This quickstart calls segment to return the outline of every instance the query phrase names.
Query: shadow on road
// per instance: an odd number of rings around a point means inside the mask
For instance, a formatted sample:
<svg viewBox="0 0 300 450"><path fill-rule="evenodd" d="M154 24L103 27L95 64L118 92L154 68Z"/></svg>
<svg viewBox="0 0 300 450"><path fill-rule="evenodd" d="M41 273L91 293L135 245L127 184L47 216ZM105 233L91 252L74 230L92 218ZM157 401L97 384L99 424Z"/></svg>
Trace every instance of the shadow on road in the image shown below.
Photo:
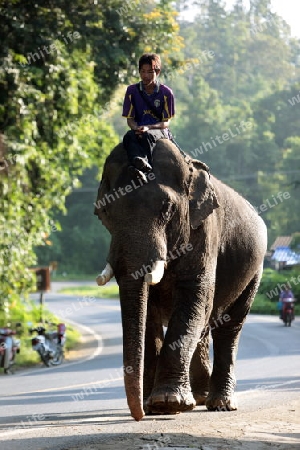
<svg viewBox="0 0 300 450"><path fill-rule="evenodd" d="M285 442L285 438L291 438L296 441L300 436L298 433L278 433L278 440L271 443L267 440L257 440L226 438L209 436L209 431L199 430L200 436L184 433L170 433L144 434L136 432L123 434L117 433L94 433L84 434L84 430L85 426L90 425L76 420L76 437L72 436L54 436L50 438L37 437L35 438L31 437L30 442L33 448L40 448L44 450L120 450L152 450L157 449L166 450L170 448L185 450L220 450L218 449L227 450L268 450L273 447L279 450L295 450L299 448L297 444ZM24 441L24 439L14 438L14 445L19 449ZM66 423L62 424L55 424L54 427L66 426ZM100 419L95 425L101 426L102 422ZM110 424L115 425L114 420ZM119 417L117 423L121 422ZM128 424L132 421L127 420Z"/></svg>

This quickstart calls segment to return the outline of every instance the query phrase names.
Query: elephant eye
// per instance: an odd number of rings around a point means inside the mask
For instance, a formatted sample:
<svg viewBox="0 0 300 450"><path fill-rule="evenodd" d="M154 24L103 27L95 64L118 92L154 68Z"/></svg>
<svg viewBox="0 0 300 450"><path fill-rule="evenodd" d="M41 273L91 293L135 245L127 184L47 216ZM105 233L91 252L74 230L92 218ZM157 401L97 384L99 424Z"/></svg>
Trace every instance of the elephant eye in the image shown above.
<svg viewBox="0 0 300 450"><path fill-rule="evenodd" d="M163 221L169 221L172 217L175 211L175 206L172 202L168 201L167 202L163 202L163 207L161 213L161 217Z"/></svg>

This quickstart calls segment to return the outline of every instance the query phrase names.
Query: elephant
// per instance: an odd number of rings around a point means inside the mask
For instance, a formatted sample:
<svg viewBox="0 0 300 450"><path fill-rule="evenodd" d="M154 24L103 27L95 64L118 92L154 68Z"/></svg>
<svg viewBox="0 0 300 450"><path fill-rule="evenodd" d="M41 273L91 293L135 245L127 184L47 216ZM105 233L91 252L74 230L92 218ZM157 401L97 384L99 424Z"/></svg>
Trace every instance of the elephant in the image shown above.
<svg viewBox="0 0 300 450"><path fill-rule="evenodd" d="M123 335L124 382L127 400L132 417L138 422L146 414L175 414L193 409L197 405L206 405L207 410L236 410L234 366L241 330L257 291L260 282L267 245L267 231L264 222L250 203L230 187L211 175L207 164L186 155L170 141L162 139L157 141L153 154L153 171L147 174L147 183L133 179L128 169L127 155L121 143L112 150L105 162L94 211L112 236L106 267L96 280L102 286L114 275L119 287ZM211 368L209 354L209 340L211 335L213 343L213 364Z"/></svg>

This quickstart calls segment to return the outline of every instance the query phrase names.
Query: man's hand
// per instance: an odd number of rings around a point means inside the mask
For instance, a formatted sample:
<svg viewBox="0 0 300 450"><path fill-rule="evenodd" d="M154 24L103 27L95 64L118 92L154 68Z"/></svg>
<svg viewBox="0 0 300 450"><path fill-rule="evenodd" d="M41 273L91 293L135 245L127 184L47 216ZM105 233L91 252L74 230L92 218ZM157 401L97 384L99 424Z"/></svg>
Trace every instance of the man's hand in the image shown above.
<svg viewBox="0 0 300 450"><path fill-rule="evenodd" d="M164 129L168 127L170 123L170 120L161 122L157 122L157 123L146 126L138 126L134 119L130 118L127 118L127 123L130 128L138 135L141 137L143 133L144 133L152 129L156 130L159 129Z"/></svg>
<svg viewBox="0 0 300 450"><path fill-rule="evenodd" d="M148 126L138 126L135 131L135 133L139 135L143 134L143 133L148 131L151 128Z"/></svg>

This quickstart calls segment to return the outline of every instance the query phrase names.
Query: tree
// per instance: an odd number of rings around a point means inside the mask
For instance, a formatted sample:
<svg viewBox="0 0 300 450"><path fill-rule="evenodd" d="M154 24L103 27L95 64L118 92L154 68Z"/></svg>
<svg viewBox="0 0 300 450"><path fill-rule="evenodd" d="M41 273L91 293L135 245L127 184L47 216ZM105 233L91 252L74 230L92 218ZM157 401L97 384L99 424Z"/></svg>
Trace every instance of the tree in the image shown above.
<svg viewBox="0 0 300 450"><path fill-rule="evenodd" d="M78 178L86 169L94 164L101 165L106 155L117 142L117 138L111 126L104 118L110 98L120 83L129 79L136 66L136 54L145 49L145 39L159 51L163 48L166 55L180 47L181 42L176 36L178 29L169 1L153 2L153 9L147 13L146 6L137 1L125 4L129 7L123 11L124 3L120 0L111 0L100 5L95 2L56 0L23 2L0 0L0 40L0 132L3 136L4 147L0 178L1 211L0 226L1 243L0 252L0 297L2 302L12 302L14 298L28 293L32 285L32 274L27 268L36 263L33 247L47 242L51 230L54 211L63 210L66 196L79 184Z"/></svg>
<svg viewBox="0 0 300 450"><path fill-rule="evenodd" d="M240 192L259 210L269 227L270 241L280 234L298 231L299 203L298 199L299 163L298 158L300 87L299 82L300 40L290 38L289 28L282 18L272 12L270 0L252 0L248 9L242 0L237 0L230 11L226 10L224 0L200 0L201 13L191 22L182 22L181 33L187 43L183 57L190 60L206 51L212 51L213 57L190 69L183 75L171 80L177 102L177 115L172 126L176 134L176 139L191 155L208 163L212 172ZM290 192L290 198L280 202L280 192ZM259 207L265 204L270 204L269 208ZM179 2L179 7L187 2Z"/></svg>

